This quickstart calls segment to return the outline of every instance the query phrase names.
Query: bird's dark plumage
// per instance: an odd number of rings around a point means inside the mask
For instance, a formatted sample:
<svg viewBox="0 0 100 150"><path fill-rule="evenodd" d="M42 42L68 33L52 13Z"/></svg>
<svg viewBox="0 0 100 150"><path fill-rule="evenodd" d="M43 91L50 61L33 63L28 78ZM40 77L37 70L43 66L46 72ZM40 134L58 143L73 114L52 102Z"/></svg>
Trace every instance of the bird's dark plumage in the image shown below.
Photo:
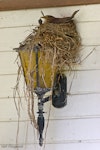
<svg viewBox="0 0 100 150"><path fill-rule="evenodd" d="M74 12L71 17L57 18L56 18L53 16L47 15L40 18L44 18L45 19L45 23L56 23L54 24L66 23L70 22L74 17L75 15L79 10L78 10Z"/></svg>

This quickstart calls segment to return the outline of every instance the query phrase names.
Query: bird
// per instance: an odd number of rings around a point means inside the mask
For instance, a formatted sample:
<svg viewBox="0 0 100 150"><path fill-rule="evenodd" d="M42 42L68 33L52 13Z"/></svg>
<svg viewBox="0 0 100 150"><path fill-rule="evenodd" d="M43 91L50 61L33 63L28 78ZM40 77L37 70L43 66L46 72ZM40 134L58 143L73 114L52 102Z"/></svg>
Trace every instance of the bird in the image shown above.
<svg viewBox="0 0 100 150"><path fill-rule="evenodd" d="M45 23L52 23L56 24L67 23L71 21L74 17L75 15L79 10L77 10L70 16L72 17L67 17L59 18L53 17L55 16L47 15L40 18L46 19L45 20L44 24Z"/></svg>

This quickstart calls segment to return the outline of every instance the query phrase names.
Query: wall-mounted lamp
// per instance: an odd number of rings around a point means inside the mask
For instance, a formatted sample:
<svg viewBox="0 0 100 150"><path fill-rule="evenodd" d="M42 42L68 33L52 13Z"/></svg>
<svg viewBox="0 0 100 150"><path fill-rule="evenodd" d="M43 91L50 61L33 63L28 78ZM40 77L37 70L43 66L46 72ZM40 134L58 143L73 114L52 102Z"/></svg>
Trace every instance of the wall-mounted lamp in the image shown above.
<svg viewBox="0 0 100 150"><path fill-rule="evenodd" d="M76 57L77 58L80 45L80 38L77 32L75 24L73 20L72 20L77 11L76 10L71 17L59 18L55 18L57 19L55 20L60 19L60 23L59 21L54 22L46 20L47 21L43 24L41 18L39 21L40 25L32 31L34 31L34 32L26 38L24 42L22 43L18 49L16 49L19 55L21 61L22 69L23 67L23 72L28 90L32 93L36 93L38 98L38 107L37 128L39 132L40 137L39 138L39 143L41 147L43 144L43 133L45 121L43 108L44 108L44 103L50 100L52 100L52 105L57 108L61 108L65 106L67 103L67 78L65 74L64 73L65 67L66 65L68 70L76 61ZM52 94L44 98L45 93L46 93L51 90ZM43 16L45 19L50 18L50 16ZM61 22L61 20L61 19L66 21Z"/></svg>

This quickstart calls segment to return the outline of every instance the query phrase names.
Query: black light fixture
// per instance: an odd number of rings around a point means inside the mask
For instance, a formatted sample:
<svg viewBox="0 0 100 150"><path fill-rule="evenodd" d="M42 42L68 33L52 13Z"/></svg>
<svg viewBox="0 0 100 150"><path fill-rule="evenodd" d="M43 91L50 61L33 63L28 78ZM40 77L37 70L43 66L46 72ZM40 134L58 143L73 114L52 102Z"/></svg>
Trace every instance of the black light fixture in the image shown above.
<svg viewBox="0 0 100 150"><path fill-rule="evenodd" d="M41 46L38 44L35 45L33 45L33 49L31 51L27 49L17 49L21 62L26 83L27 86L29 90L31 90L32 93L36 93L38 100L37 105L38 103L38 116L37 120L38 130L40 135L39 140L39 145L42 146L43 144L43 132L45 123L44 114L43 116L44 112L43 110L44 108L44 103L48 102L52 97L52 105L57 108L59 108L64 107L67 103L67 95L66 97L67 89L67 79L65 75L57 72L55 67L53 68L52 67L52 64L49 63L43 60L43 59L41 60L41 54L43 58L43 52L39 49L41 49ZM44 97L45 94L52 89L52 95L50 95L45 98ZM53 69L54 79L53 84L52 86L52 83L51 79L52 73L52 68ZM46 73L45 74L42 78L42 73Z"/></svg>

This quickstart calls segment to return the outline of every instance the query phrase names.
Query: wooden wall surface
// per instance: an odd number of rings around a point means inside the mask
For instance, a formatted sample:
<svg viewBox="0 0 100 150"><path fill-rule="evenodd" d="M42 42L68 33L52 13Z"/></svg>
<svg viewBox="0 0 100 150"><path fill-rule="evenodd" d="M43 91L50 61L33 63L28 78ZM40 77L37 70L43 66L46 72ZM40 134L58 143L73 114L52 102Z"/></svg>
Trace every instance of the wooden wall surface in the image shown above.
<svg viewBox="0 0 100 150"><path fill-rule="evenodd" d="M84 150L100 150L100 4L96 5L91 5L75 6L56 8L39 9L35 9L15 11L4 11L0 12L0 150L7 150L16 149L16 139L18 127L18 118L13 97L13 89L16 85L17 73L18 66L15 62L17 55L17 53L13 51L13 48L18 47L20 42L24 40L26 36L30 34L37 23L38 25L38 20L41 16L41 9L45 15L53 15L59 17L66 16L66 15L70 16L75 10L80 9L79 13L76 15L75 19L77 24L77 28L79 32L82 39L82 48L80 53L82 57L84 61L76 67L76 71L73 71L72 74L68 74L68 90L69 92L71 82L75 73L75 75L68 99L68 105L62 109L56 109L52 107L51 112L50 119L47 131L45 148L43 147L42 149L49 150ZM38 145L38 138L36 130L32 126L29 120L27 113L27 104L24 98L22 98L22 104L20 120L19 126L18 143L19 150L39 150L41 149ZM45 118L49 117L48 116L48 111L49 103L47 103L45 107L46 115L45 113ZM23 82L21 82L21 89L23 89ZM86 56L91 53L88 57Z"/></svg>

